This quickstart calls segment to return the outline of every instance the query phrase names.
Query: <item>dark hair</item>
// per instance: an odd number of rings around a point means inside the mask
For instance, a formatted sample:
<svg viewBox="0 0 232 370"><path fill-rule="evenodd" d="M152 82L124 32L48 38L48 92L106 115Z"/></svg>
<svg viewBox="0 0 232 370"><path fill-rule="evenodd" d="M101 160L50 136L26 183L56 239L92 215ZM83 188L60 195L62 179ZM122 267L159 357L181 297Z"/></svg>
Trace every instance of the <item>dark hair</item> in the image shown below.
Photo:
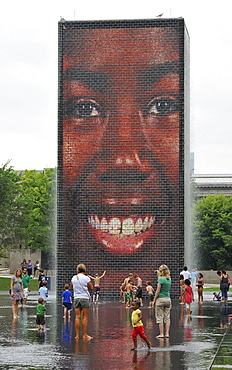
<svg viewBox="0 0 232 370"><path fill-rule="evenodd" d="M184 266L183 270L186 271L187 271L187 266Z"/></svg>
<svg viewBox="0 0 232 370"><path fill-rule="evenodd" d="M191 285L191 283L189 279L185 279L185 284L189 286Z"/></svg>
<svg viewBox="0 0 232 370"><path fill-rule="evenodd" d="M221 273L226 274L226 271L224 270L221 271L223 272Z"/></svg>
<svg viewBox="0 0 232 370"><path fill-rule="evenodd" d="M141 305L140 301L136 300L135 299L134 304L136 304L139 308Z"/></svg>
<svg viewBox="0 0 232 370"><path fill-rule="evenodd" d="M217 274L220 275L221 273L221 271L217 271Z"/></svg>
<svg viewBox="0 0 232 370"><path fill-rule="evenodd" d="M203 278L203 274L201 273L199 273L200 277Z"/></svg>
<svg viewBox="0 0 232 370"><path fill-rule="evenodd" d="M184 277L181 273L180 278L180 280L184 280Z"/></svg>

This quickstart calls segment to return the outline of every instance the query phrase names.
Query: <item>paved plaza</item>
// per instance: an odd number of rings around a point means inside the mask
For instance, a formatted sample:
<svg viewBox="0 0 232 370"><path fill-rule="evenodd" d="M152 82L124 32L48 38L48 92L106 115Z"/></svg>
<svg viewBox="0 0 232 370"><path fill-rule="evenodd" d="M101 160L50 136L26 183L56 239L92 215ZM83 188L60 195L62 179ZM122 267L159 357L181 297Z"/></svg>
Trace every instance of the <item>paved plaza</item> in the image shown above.
<svg viewBox="0 0 232 370"><path fill-rule="evenodd" d="M53 369L106 370L127 370L131 369L142 370L167 370L171 369L178 370L187 369L192 370L211 369L227 369L232 367L229 363L232 358L230 326L229 325L232 309L232 300L227 305L212 300L213 294L209 292L204 294L205 299L203 305L192 304L193 313L191 320L186 316L183 308L178 301L173 301L173 307L171 313L171 324L170 339L157 339L158 330L155 320L153 309L148 309L146 300L142 312L145 331L153 346L149 352L143 342L139 340L139 347L137 351L130 351L132 344L131 335L132 331L130 319L131 309L125 309L124 305L116 301L104 302L102 295L100 303L90 306L89 333L94 338L90 341L74 340L74 314L70 322L63 322L61 307L56 305L55 295L50 294L47 306L47 317L46 330L44 336L38 335L35 320L36 306L38 297L36 292L30 293L27 308L19 307L19 319L12 320L11 303L11 297L5 292L0 295L0 369Z"/></svg>

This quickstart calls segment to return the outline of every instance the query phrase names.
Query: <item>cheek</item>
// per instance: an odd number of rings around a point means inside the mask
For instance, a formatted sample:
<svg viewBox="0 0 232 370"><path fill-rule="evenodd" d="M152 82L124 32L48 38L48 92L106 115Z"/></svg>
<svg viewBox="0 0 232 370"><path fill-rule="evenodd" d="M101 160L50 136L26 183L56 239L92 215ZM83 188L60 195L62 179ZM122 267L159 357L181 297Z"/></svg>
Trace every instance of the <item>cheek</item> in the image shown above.
<svg viewBox="0 0 232 370"><path fill-rule="evenodd" d="M67 125L66 128L64 124L63 137L63 174L65 181L70 182L79 178L82 173L95 153L99 152L101 139L103 135L103 130L92 130L84 134L78 129L72 126Z"/></svg>
<svg viewBox="0 0 232 370"><path fill-rule="evenodd" d="M159 163L161 164L167 174L174 176L174 175L178 176L179 170L179 144L180 146L179 137L179 115L177 114L171 117L167 118L163 118L163 123L161 119L157 122L143 122L143 130L148 144L150 149Z"/></svg>

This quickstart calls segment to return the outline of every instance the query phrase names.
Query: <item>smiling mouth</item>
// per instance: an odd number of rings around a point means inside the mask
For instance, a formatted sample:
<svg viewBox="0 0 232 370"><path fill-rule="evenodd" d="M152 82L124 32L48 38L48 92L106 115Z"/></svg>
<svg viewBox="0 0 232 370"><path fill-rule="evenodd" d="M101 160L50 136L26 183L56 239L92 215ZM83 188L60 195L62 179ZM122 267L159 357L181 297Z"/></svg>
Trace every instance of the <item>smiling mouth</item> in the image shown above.
<svg viewBox="0 0 232 370"><path fill-rule="evenodd" d="M93 173L80 182L72 200L72 206L74 213L74 217L82 223L87 223L88 230L94 240L104 249L113 254L122 255L129 255L139 251L152 239L155 243L154 237L155 233L160 240L160 228L169 218L171 210L172 198L164 176L159 175L159 172L153 173L145 178L141 178L141 182L135 182L135 174L138 178L137 172L127 172L120 176L118 172L107 174L111 181L104 182L101 175L101 182ZM121 186L118 185L119 177Z"/></svg>
<svg viewBox="0 0 232 370"><path fill-rule="evenodd" d="M148 215L144 216L137 216L133 215L128 217L109 217L93 214L88 217L88 227L90 232L104 248L114 254L122 254L127 255L139 251L147 240L154 234L156 228L162 225L165 221L158 221L155 216Z"/></svg>

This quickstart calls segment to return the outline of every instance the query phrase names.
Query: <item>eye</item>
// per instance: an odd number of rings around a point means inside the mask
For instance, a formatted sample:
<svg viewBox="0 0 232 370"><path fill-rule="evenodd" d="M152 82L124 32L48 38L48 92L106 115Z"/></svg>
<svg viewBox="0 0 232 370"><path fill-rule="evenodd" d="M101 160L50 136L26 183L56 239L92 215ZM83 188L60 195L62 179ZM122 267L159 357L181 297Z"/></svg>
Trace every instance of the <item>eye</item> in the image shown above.
<svg viewBox="0 0 232 370"><path fill-rule="evenodd" d="M147 106L144 111L144 115L146 116L151 115L158 115L162 116L169 115L173 113L179 112L179 104L175 97L170 97L160 96L162 97L157 97L152 100Z"/></svg>
<svg viewBox="0 0 232 370"><path fill-rule="evenodd" d="M96 118L102 116L104 116L103 109L95 101L86 99L78 99L74 98L76 99L71 100L68 104L66 112L66 115L70 117L74 117L78 119L87 119Z"/></svg>

